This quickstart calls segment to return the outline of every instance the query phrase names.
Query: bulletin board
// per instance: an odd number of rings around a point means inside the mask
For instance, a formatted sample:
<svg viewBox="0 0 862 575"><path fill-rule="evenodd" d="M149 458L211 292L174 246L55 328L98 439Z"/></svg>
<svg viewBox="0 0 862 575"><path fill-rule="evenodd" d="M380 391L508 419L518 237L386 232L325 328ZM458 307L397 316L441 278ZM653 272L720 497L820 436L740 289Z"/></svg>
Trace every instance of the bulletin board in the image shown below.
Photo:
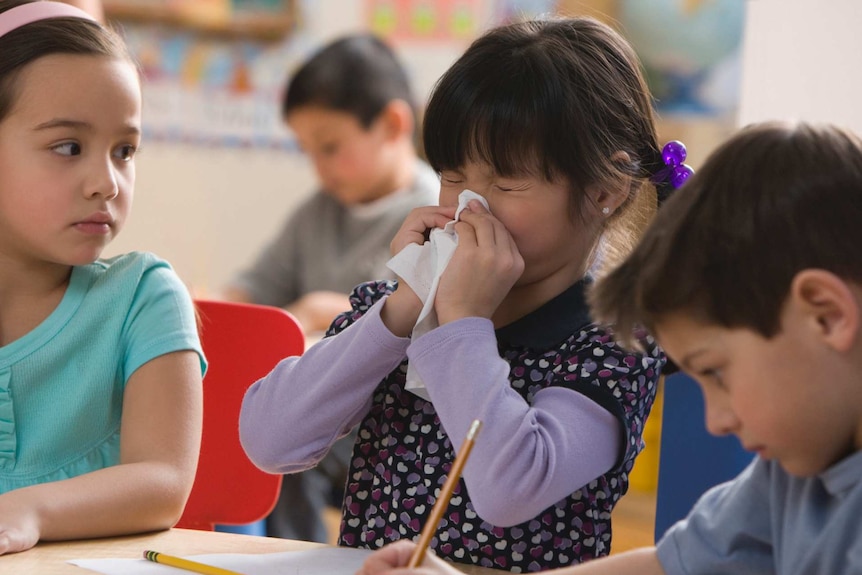
<svg viewBox="0 0 862 575"><path fill-rule="evenodd" d="M297 10L294 0L103 0L106 15L110 19L135 22L158 23L213 35L252 38L260 40L277 40L282 38L294 28L297 20Z"/></svg>
<svg viewBox="0 0 862 575"><path fill-rule="evenodd" d="M395 41L444 41L469 38L475 35L479 27L483 4L482 0L366 0L365 11L369 28L380 35Z"/></svg>
<svg viewBox="0 0 862 575"><path fill-rule="evenodd" d="M298 0L103 0L106 16L122 33L144 76L144 136L146 140L223 147L294 149L295 142L283 125L279 114L281 89L290 69L302 56L305 43L298 33Z"/></svg>

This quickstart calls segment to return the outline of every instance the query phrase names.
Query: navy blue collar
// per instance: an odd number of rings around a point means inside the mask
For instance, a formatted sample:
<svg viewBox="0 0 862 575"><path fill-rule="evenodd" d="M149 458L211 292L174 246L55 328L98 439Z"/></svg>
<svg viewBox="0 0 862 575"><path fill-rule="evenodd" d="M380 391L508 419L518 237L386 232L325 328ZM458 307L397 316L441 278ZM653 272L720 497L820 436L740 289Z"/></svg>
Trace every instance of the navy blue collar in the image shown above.
<svg viewBox="0 0 862 575"><path fill-rule="evenodd" d="M592 323L590 317L585 295L586 290L592 282L588 277L577 282L558 295L527 315L495 331L499 343L506 346L527 347L533 349L548 349L563 341L580 329Z"/></svg>

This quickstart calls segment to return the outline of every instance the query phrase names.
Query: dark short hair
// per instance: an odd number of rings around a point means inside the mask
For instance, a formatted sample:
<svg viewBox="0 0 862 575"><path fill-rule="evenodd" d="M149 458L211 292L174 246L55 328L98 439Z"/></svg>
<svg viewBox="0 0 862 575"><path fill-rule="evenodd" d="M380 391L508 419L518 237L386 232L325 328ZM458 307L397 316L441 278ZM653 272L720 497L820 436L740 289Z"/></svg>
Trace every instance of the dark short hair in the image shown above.
<svg viewBox="0 0 862 575"><path fill-rule="evenodd" d="M424 116L424 150L431 166L438 171L459 169L469 161L487 162L501 176L531 175L550 181L566 180L571 187L571 208L573 217L580 214L585 190L594 185L619 187L626 177L632 177L628 200L648 195L648 213L635 228L643 228L655 207L655 189L647 179L656 172L660 159L651 97L636 54L626 40L608 26L592 18L561 18L517 23L494 28L478 38L436 83ZM618 213L623 215L636 202L628 201ZM631 222L615 216L622 227L631 228ZM618 152L626 152L628 161L613 157Z"/></svg>
<svg viewBox="0 0 862 575"><path fill-rule="evenodd" d="M862 238L862 139L849 131L833 125L800 123L765 123L743 129L719 147L660 212L628 259L593 288L589 298L596 319L615 328L621 341L632 344L631 331L641 325L653 331L655 324L670 313L687 313L698 320L730 328L748 328L768 338L780 331L780 314L794 276L804 269L825 269L851 282L862 283L862 257L858 256Z"/></svg>
<svg viewBox="0 0 862 575"><path fill-rule="evenodd" d="M36 21L11 31L0 38L0 122L6 117L14 105L18 92L16 82L20 72L26 65L40 58L55 54L99 55L132 61L125 44L118 34L92 21L71 17L63 17ZM31 2L31 0L0 0L0 13Z"/></svg>
<svg viewBox="0 0 862 575"><path fill-rule="evenodd" d="M402 100L412 107L415 119L416 109L407 74L392 49L378 37L368 33L359 33L340 38L332 42L315 54L289 78L282 102L282 114L285 118L290 112L300 107L315 106L348 113L356 117L364 128L368 128L391 101Z"/></svg>

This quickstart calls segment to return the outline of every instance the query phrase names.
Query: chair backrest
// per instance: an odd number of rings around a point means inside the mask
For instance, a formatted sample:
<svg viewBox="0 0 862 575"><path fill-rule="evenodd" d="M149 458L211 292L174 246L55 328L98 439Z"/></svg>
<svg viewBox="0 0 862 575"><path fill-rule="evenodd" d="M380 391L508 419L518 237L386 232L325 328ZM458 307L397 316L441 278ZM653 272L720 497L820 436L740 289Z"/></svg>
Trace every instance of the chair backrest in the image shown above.
<svg viewBox="0 0 862 575"><path fill-rule="evenodd" d="M271 370L281 359L304 352L304 335L297 321L286 311L274 307L214 301L196 300L202 346L208 361L208 369L203 381L204 392L202 444L195 481L187 504L177 527L212 530L215 524L233 525L253 522L267 516L277 502L282 476L269 474L257 468L246 456L239 441L238 420L242 399L248 387Z"/></svg>
<svg viewBox="0 0 862 575"><path fill-rule="evenodd" d="M711 487L733 478L751 462L753 455L743 449L735 436L717 437L708 434L705 425L705 412L702 394L695 381L684 373L677 373L667 377L664 383L655 525L655 538L657 542L669 527L686 516L700 496Z"/></svg>

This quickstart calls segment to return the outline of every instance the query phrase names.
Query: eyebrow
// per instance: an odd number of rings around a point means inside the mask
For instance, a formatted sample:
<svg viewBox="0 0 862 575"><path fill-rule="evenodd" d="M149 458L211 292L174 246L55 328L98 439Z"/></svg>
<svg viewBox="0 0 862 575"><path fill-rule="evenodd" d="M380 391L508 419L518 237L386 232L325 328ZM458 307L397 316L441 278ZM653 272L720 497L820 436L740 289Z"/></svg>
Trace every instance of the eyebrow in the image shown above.
<svg viewBox="0 0 862 575"><path fill-rule="evenodd" d="M60 118L56 118L40 124L35 127L33 131L40 131L61 128L74 128L89 131L93 130L92 124L82 121ZM129 134L137 135L141 133L140 128L134 125L129 124L125 126L124 133Z"/></svg>

